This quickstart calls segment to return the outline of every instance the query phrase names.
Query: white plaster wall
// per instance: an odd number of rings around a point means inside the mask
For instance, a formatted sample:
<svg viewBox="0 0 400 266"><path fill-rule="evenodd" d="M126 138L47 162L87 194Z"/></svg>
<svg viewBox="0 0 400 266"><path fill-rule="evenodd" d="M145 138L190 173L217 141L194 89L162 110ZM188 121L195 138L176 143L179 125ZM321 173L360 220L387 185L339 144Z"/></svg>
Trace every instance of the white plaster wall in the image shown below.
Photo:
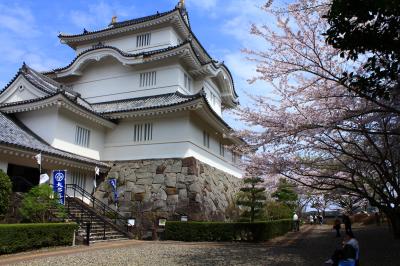
<svg viewBox="0 0 400 266"><path fill-rule="evenodd" d="M7 173L8 166L8 162L4 161L0 161L0 170L4 171L3 172Z"/></svg>
<svg viewBox="0 0 400 266"><path fill-rule="evenodd" d="M203 82L204 91L205 89L207 99L210 105L215 112L220 116L222 116L221 104L221 100L220 91L215 83L213 82L209 79L208 79ZM214 95L214 97L211 96Z"/></svg>
<svg viewBox="0 0 400 266"><path fill-rule="evenodd" d="M104 143L104 136L105 132L104 128L77 115L64 110L60 110L55 107L47 108L36 111L25 112L17 114L17 118L31 130L48 143L54 147L59 149L95 159L99 159ZM77 125L90 130L90 141L89 148L79 146L74 144L75 142L75 133Z"/></svg>
<svg viewBox="0 0 400 266"><path fill-rule="evenodd" d="M103 127L89 121L83 119L77 115L71 113L63 110L62 109L59 113L55 135L52 145L54 147L77 154L87 157L95 159L100 159L100 154L103 149L105 131ZM90 130L90 136L89 147L83 147L75 144L75 139L76 125Z"/></svg>
<svg viewBox="0 0 400 266"><path fill-rule="evenodd" d="M166 48L177 44L177 35L172 27L167 27L160 29L150 29L138 32L133 33L125 36L108 39L101 42L105 45L115 47L125 52L132 53L139 53L145 51L156 50ZM136 36L145 33L151 33L151 41L149 46L143 47L136 47ZM83 45L76 48L76 55L84 51L92 48L92 46L98 44L98 41L92 43Z"/></svg>
<svg viewBox="0 0 400 266"><path fill-rule="evenodd" d="M185 93L185 91L181 86L178 80L180 65L172 65L167 67L163 67L142 69L133 68L129 66L124 66L115 59L109 57L98 62L88 65L83 71L83 75L75 81L71 83L73 90L81 94L83 98L92 103L124 99L176 92L178 90ZM154 71L157 71L157 83L155 86L139 87L140 73Z"/></svg>
<svg viewBox="0 0 400 266"><path fill-rule="evenodd" d="M118 147L129 147L140 146L144 147L150 144L161 144L167 142L179 142L187 138L189 127L189 120L186 115L174 113L175 115L166 117L158 118L136 120L132 119L127 119L121 120L119 124L113 129L107 131L104 148L104 158L101 160L108 160L115 156L119 158L124 155L128 160L130 155L113 153L113 148ZM134 126L136 124L140 124L143 123L153 123L153 137L151 141L139 142L133 142ZM163 150L162 152L168 154L172 154L167 150ZM155 149L151 154L146 154L145 156L150 156L155 153ZM138 154L138 156L145 155L143 154Z"/></svg>
<svg viewBox="0 0 400 266"><path fill-rule="evenodd" d="M17 113L16 116L20 121L37 135L50 144L53 143L55 136L57 127L58 117L58 110L55 106L51 108L47 108L35 111L31 111L27 112Z"/></svg>
<svg viewBox="0 0 400 266"><path fill-rule="evenodd" d="M188 115L176 115L169 117L163 117L158 119L144 120L122 120L115 129L107 132L105 145L101 160L107 161L153 159L168 158L183 158L192 156L197 158L201 161L238 177L242 175L240 170L225 158L219 156L219 141L210 133L210 148L203 147L203 130L195 124L191 122ZM133 142L133 128L135 123L144 123L147 122L153 122L153 137L152 141L144 142Z"/></svg>

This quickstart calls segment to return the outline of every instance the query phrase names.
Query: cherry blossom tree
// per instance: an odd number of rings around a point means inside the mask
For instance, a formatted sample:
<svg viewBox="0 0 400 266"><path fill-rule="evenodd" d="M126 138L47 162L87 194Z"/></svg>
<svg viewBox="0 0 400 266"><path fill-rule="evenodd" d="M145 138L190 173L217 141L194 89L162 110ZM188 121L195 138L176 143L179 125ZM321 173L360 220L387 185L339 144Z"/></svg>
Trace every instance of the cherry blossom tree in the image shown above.
<svg viewBox="0 0 400 266"><path fill-rule="evenodd" d="M347 71L357 72L362 71L362 67L356 63L349 64L345 59L340 57L337 50L326 44L324 34L328 26L323 17L330 5L324 0L299 0L284 9L275 9L268 4L262 7L268 15L276 19L276 25L252 25L251 32L254 36L265 40L265 50L244 50L249 59L257 63L257 76L250 79L250 83L259 80L264 81L273 92L266 95L250 95L254 105L250 107L243 107L237 111L238 118L248 125L248 129L236 133L248 142L248 147L241 147L245 151L258 150L251 158L252 164L258 166L266 176L280 175L298 182L302 185L322 191L340 191L363 198L386 214L391 222L394 235L400 239L400 112L398 95L389 100L383 99L372 99L356 93L341 82L341 74Z"/></svg>

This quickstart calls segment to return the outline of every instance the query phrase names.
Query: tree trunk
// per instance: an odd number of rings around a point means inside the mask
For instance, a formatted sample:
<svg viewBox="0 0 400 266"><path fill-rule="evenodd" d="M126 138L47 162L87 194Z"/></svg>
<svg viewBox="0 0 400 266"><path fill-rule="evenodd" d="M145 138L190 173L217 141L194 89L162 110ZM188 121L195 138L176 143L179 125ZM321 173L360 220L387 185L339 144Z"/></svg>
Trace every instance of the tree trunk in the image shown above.
<svg viewBox="0 0 400 266"><path fill-rule="evenodd" d="M388 219L390 223L390 226L392 230L393 234L396 239L400 239L400 210L395 210L395 211L388 213L387 214Z"/></svg>

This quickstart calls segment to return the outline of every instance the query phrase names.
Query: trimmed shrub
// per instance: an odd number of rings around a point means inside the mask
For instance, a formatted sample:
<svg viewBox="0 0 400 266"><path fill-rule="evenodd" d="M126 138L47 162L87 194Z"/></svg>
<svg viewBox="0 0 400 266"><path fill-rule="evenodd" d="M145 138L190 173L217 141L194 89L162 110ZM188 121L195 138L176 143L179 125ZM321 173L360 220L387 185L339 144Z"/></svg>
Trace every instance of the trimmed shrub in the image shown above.
<svg viewBox="0 0 400 266"><path fill-rule="evenodd" d="M49 222L52 218L61 219L65 218L66 214L65 209L63 205L59 204L58 195L54 193L51 187L47 185L40 185L32 188L24 197L19 210L25 222L42 223Z"/></svg>
<svg viewBox="0 0 400 266"><path fill-rule="evenodd" d="M42 223L40 224L0 224L0 254L5 254L28 250L37 249L42 247L71 245L73 240L73 232L78 229L78 225L75 223Z"/></svg>
<svg viewBox="0 0 400 266"><path fill-rule="evenodd" d="M7 211L9 206L10 196L12 192L12 183L8 175L5 173L0 169L0 215L2 215L6 214Z"/></svg>
<svg viewBox="0 0 400 266"><path fill-rule="evenodd" d="M277 220L275 221L258 222L252 223L236 222L232 223L216 222L183 222L167 221L165 232L165 237L167 240L190 241L250 241L255 242L264 241L285 234L292 229L292 220Z"/></svg>

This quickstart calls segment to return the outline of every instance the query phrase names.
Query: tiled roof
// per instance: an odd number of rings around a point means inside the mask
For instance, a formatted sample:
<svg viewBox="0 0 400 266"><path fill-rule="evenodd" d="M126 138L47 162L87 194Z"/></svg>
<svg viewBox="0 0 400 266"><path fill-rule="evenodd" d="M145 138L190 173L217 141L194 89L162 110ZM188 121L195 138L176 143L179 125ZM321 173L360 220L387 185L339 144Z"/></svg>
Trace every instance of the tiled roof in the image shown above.
<svg viewBox="0 0 400 266"><path fill-rule="evenodd" d="M61 87L61 84L42 74L36 71L29 67L24 63L23 63L22 67L18 70L17 74L14 77L5 87L0 93L1 94L21 75L26 78L27 81L40 90L46 93L47 94L53 94L57 92Z"/></svg>
<svg viewBox="0 0 400 266"><path fill-rule="evenodd" d="M131 111L135 111L152 109L165 107L172 106L188 102L203 97L203 91L193 95L184 95L178 92L160 95L143 97L106 102L92 104L92 108L93 108L95 112L102 114L114 113Z"/></svg>
<svg viewBox="0 0 400 266"><path fill-rule="evenodd" d="M175 9L168 11L151 15L134 19L129 20L110 24L110 27L103 29L92 31L87 31L87 30L80 34L70 34L72 35L66 34L62 34L62 33L57 36L60 38L70 38L82 36L89 35L114 29L122 27L136 24L152 20L169 14L172 13L178 9L176 7Z"/></svg>
<svg viewBox="0 0 400 266"><path fill-rule="evenodd" d="M25 149L36 152L42 152L43 154L85 163L106 167L109 165L94 159L92 159L74 154L57 149L51 146L37 136L16 119L0 112L0 144L3 144L16 147Z"/></svg>
<svg viewBox="0 0 400 266"><path fill-rule="evenodd" d="M186 41L178 45L160 49L148 51L138 52L140 53L127 53L113 46L101 45L96 45L95 47L85 50L76 56L67 66L55 69L51 71L41 73L44 75L64 70L70 67L77 59L83 55L92 51L103 49L111 49L116 51L125 57L131 57L148 56L170 51L183 46L190 42Z"/></svg>
<svg viewBox="0 0 400 266"><path fill-rule="evenodd" d="M110 24L110 27L103 29L95 31L85 31L80 34L70 34L72 35L65 34L61 34L57 37L67 39L77 37L94 34L101 32L109 31L114 29L132 25L155 19L172 13L177 10L180 11L180 8L177 6L175 9L165 12L152 15L143 17ZM207 57L206 61L210 60L215 66L218 61L212 59L211 55L207 51L196 36L188 24L184 23L189 33L189 38L193 38ZM224 63L221 63L226 69L229 73L233 86L233 92L236 97L239 97L235 89L234 81L233 81L231 73ZM178 12L182 18L183 21L185 21L182 16L182 12Z"/></svg>

